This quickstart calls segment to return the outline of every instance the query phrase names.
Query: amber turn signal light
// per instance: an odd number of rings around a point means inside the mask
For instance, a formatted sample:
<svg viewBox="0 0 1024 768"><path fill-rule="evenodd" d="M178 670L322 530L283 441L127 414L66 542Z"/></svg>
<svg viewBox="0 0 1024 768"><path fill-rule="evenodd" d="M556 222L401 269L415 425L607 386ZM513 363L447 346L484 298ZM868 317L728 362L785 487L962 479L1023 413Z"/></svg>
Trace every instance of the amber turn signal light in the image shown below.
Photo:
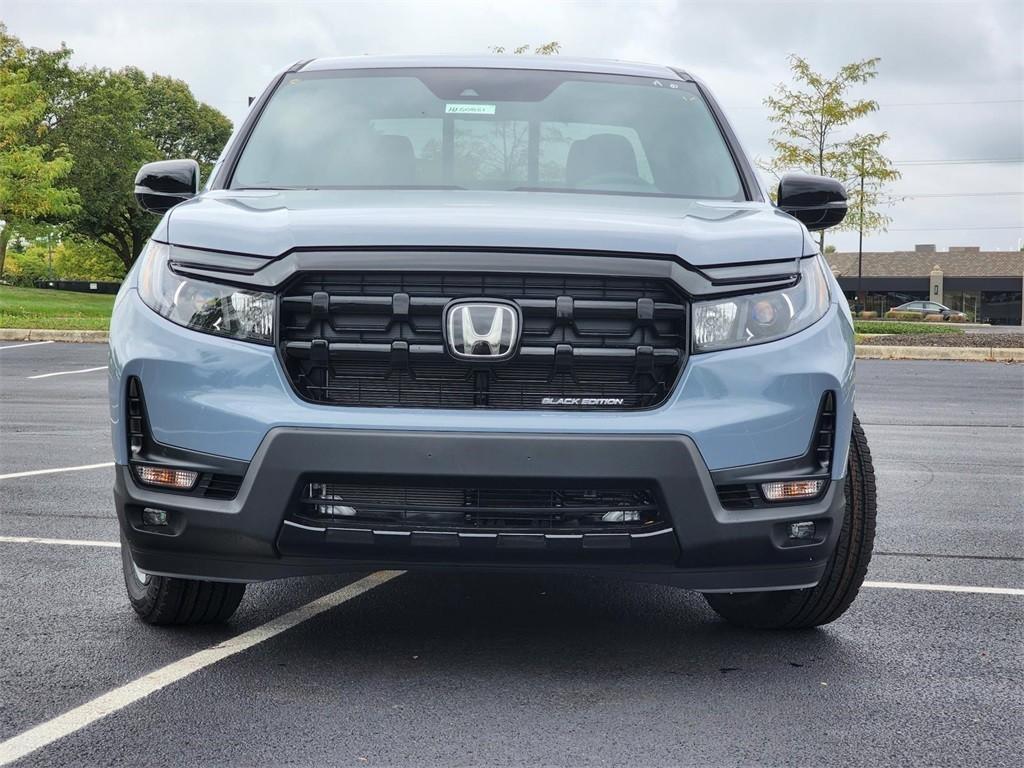
<svg viewBox="0 0 1024 768"><path fill-rule="evenodd" d="M762 483L761 489L765 499L771 502L778 502L792 500L804 500L816 498L820 493L826 481L819 479L813 480L800 480Z"/></svg>
<svg viewBox="0 0 1024 768"><path fill-rule="evenodd" d="M137 477L144 483L148 485L181 490L190 490L195 484L198 478L198 472L191 470L185 470L153 466L136 466Z"/></svg>

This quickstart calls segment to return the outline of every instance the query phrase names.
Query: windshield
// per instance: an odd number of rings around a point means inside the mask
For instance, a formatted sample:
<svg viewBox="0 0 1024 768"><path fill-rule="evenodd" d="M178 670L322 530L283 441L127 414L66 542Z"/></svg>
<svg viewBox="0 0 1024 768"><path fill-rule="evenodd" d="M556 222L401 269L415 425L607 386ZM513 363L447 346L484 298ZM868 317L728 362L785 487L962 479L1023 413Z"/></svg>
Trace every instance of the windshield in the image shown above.
<svg viewBox="0 0 1024 768"><path fill-rule="evenodd" d="M743 191L733 159L704 99L692 83L641 77L533 70L436 68L322 71L287 75L266 105L240 156L230 187L237 188L450 188L484 190L544 190L561 192L655 195L734 200L743 199Z"/></svg>

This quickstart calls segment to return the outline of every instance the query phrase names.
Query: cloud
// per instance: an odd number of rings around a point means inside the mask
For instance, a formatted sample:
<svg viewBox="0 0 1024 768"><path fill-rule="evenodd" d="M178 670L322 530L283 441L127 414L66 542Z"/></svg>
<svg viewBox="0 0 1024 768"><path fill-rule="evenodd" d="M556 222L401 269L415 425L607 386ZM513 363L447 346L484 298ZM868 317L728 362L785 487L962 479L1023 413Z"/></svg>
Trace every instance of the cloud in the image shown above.
<svg viewBox="0 0 1024 768"><path fill-rule="evenodd" d="M87 3L4 0L4 21L28 44L51 48L66 40L79 64L114 67L131 65L185 79L199 98L216 106L238 123L247 110L247 97L259 93L276 71L297 60L316 56L487 51L490 46L561 41L564 55L645 60L682 66L705 79L722 103L749 153L767 155L770 130L761 101L777 83L788 79L787 53L803 54L817 69L829 71L855 59L881 56L880 77L861 92L884 106L860 127L890 133L889 155L906 160L1024 157L1024 61L1019 48L1024 35L1024 2L783 2L724 0L717 2L553 2L549 0L415 2L95 2ZM1016 248L1024 228L951 231L949 226L1024 225L1024 196L1009 197L920 198L894 207L892 232L870 238L871 249L903 248L916 242L934 242L940 245L976 243L989 248ZM898 191L931 193L1024 191L1024 165L993 166L906 166ZM833 239L841 248L855 245L856 235L839 234ZM980 100L1000 100L1001 104L969 104Z"/></svg>

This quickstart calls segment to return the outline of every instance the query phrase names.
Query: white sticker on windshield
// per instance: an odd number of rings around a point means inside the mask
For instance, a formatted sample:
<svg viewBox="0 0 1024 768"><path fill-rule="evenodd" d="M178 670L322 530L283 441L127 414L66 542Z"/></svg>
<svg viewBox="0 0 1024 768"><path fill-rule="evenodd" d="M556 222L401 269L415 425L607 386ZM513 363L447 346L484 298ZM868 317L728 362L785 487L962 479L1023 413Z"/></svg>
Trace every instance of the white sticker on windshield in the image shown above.
<svg viewBox="0 0 1024 768"><path fill-rule="evenodd" d="M471 114L494 115L496 106L492 104L468 103L447 103L445 106L445 114Z"/></svg>

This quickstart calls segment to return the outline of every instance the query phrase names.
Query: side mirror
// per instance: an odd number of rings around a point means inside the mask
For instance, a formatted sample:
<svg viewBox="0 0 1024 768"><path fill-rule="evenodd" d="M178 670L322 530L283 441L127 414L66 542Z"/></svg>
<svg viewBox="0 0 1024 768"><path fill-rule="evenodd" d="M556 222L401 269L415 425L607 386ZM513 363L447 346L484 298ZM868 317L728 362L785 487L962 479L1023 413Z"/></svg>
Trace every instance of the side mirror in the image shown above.
<svg viewBox="0 0 1024 768"><path fill-rule="evenodd" d="M777 207L798 219L810 230L822 230L839 224L844 218L847 212L847 196L845 188L839 181L826 177L798 174L787 174L779 181Z"/></svg>
<svg viewBox="0 0 1024 768"><path fill-rule="evenodd" d="M140 207L149 212L161 214L178 204L195 196L199 189L199 166L195 160L183 159L153 162L142 166L135 178L134 195Z"/></svg>

